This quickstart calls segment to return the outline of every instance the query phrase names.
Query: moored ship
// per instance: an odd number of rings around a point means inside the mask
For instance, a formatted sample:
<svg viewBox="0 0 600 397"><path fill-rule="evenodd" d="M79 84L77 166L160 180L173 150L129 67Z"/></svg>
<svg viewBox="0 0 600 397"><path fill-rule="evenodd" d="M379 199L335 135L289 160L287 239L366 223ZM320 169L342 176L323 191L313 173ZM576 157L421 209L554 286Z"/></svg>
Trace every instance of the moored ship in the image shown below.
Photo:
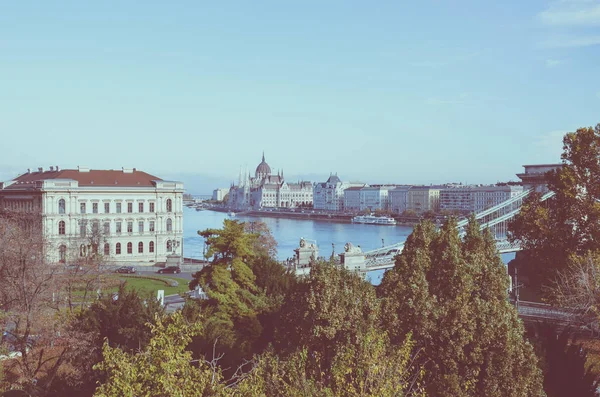
<svg viewBox="0 0 600 397"><path fill-rule="evenodd" d="M353 223L373 224L382 225L395 225L397 224L396 220L390 217L382 216L365 215L363 216L356 216L351 219Z"/></svg>

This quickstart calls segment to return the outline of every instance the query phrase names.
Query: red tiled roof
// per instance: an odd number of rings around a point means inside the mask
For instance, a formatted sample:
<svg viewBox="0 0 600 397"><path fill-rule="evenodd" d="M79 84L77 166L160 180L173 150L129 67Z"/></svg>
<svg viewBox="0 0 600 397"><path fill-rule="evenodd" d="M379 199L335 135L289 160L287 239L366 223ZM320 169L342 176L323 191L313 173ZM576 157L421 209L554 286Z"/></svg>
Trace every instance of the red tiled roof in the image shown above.
<svg viewBox="0 0 600 397"><path fill-rule="evenodd" d="M153 181L160 181L162 179L142 171L135 170L131 173L127 173L120 170L91 170L87 172L81 172L77 170L65 169L67 170L54 171L34 172L21 175L15 179L16 182L25 183L51 179L69 179L78 181L80 186L112 186L149 187L154 186Z"/></svg>

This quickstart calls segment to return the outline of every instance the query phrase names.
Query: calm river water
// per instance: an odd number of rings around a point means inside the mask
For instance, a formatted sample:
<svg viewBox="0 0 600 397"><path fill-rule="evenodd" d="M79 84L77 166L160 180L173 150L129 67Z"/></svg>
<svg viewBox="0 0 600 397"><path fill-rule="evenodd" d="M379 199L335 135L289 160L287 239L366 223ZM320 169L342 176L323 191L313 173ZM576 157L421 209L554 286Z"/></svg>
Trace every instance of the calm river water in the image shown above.
<svg viewBox="0 0 600 397"><path fill-rule="evenodd" d="M412 231L412 227L340 223L318 220L304 220L262 217L241 216L237 215L233 219L244 221L262 220L270 229L278 244L278 259L283 260L294 256L294 249L297 248L301 237L310 240L316 240L319 250L319 255L329 258L332 251L332 243L334 244L336 255L344 251L344 245L348 242L358 245L365 251L381 247L382 243L388 245L404 241ZM203 238L197 234L197 231L209 228L221 228L225 219L229 219L228 215L224 213L205 210L201 211L184 207L184 257L203 258ZM372 282L377 284L383 272L379 271L369 274Z"/></svg>
<svg viewBox="0 0 600 397"><path fill-rule="evenodd" d="M236 216L232 219L244 221L260 220L267 224L278 244L278 259L283 260L294 256L294 249L297 248L301 237L310 240L316 240L319 250L319 255L329 259L334 243L336 255L343 252L345 243L350 242L361 247L365 251L379 248L383 244L388 245L404 241L412 231L412 227L340 223L320 220L304 220L264 217ZM209 228L221 228L225 219L229 219L228 215L224 213L205 210L201 211L184 207L184 256L199 259L203 257L203 238L197 234L197 231ZM384 271L370 272L368 276L373 284L378 284ZM501 255L505 263L514 258L514 253Z"/></svg>

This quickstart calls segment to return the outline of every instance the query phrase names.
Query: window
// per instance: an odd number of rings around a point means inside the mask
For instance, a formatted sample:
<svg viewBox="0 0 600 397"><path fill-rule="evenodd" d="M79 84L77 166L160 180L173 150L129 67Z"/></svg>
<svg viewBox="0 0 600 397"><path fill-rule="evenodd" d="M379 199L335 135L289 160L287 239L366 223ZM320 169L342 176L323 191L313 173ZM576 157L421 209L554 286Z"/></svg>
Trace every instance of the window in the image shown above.
<svg viewBox="0 0 600 397"><path fill-rule="evenodd" d="M80 257L85 257L86 255L86 246L83 244L81 244L80 247Z"/></svg>
<svg viewBox="0 0 600 397"><path fill-rule="evenodd" d="M128 243L127 244L127 252L128 254L132 254L132 243L130 242Z"/></svg>
<svg viewBox="0 0 600 397"><path fill-rule="evenodd" d="M155 242L151 241L149 243L149 252L152 253L154 252L154 243Z"/></svg>
<svg viewBox="0 0 600 397"><path fill-rule="evenodd" d="M149 221L149 230L150 232L154 232L155 230L155 222L153 221Z"/></svg>
<svg viewBox="0 0 600 397"><path fill-rule="evenodd" d="M116 224L116 233L118 233L118 234L122 232L122 223L121 221L117 221Z"/></svg>
<svg viewBox="0 0 600 397"><path fill-rule="evenodd" d="M105 222L103 227L104 229L104 234L108 236L110 233L110 224L109 222Z"/></svg>
<svg viewBox="0 0 600 397"><path fill-rule="evenodd" d="M167 199L166 204L167 213L168 212L172 212L172 201L171 199Z"/></svg>
<svg viewBox="0 0 600 397"><path fill-rule="evenodd" d="M85 214L86 212L86 203L80 203L80 212L81 214Z"/></svg>
<svg viewBox="0 0 600 397"><path fill-rule="evenodd" d="M171 252L172 250L172 244L171 240L168 240L166 244L166 248L167 252Z"/></svg>
<svg viewBox="0 0 600 397"><path fill-rule="evenodd" d="M128 204L127 202L127 211L128 213L132 213L133 211L133 203L129 202Z"/></svg>
<svg viewBox="0 0 600 397"><path fill-rule="evenodd" d="M121 243L116 243L116 255L120 255L121 253Z"/></svg>
<svg viewBox="0 0 600 397"><path fill-rule="evenodd" d="M99 223L98 221L94 221L92 224L92 232L95 237L99 232Z"/></svg>
<svg viewBox="0 0 600 397"><path fill-rule="evenodd" d="M109 256L110 254L110 247L109 243L105 243L104 246L104 256Z"/></svg>
<svg viewBox="0 0 600 397"><path fill-rule="evenodd" d="M99 213L98 212L98 203L92 203L92 212L95 214Z"/></svg>
<svg viewBox="0 0 600 397"><path fill-rule="evenodd" d="M166 229L168 232L172 231L172 221L169 217L166 222Z"/></svg>
<svg viewBox="0 0 600 397"><path fill-rule="evenodd" d="M144 211L144 204L143 202L139 202L138 205L138 211L139 213L143 213Z"/></svg>
<svg viewBox="0 0 600 397"><path fill-rule="evenodd" d="M87 226L86 222L80 222L80 237L86 237L86 232Z"/></svg>
<svg viewBox="0 0 600 397"><path fill-rule="evenodd" d="M120 203L116 203L116 213L120 213L122 212L121 208L122 204Z"/></svg>
<svg viewBox="0 0 600 397"><path fill-rule="evenodd" d="M65 214L66 210L65 200L64 199L60 199L58 202L58 210L59 214Z"/></svg>
<svg viewBox="0 0 600 397"><path fill-rule="evenodd" d="M59 262L61 263L65 263L66 261L66 249L67 249L65 245L61 245L59 248Z"/></svg>
<svg viewBox="0 0 600 397"><path fill-rule="evenodd" d="M104 203L104 213L109 213L110 211L110 203Z"/></svg>
<svg viewBox="0 0 600 397"><path fill-rule="evenodd" d="M65 235L66 233L65 227L65 223L64 221L60 221L58 227L58 231L59 235Z"/></svg>
<svg viewBox="0 0 600 397"><path fill-rule="evenodd" d="M133 222L129 221L128 223L127 221L127 231L128 233L132 233L133 231Z"/></svg>
<svg viewBox="0 0 600 397"><path fill-rule="evenodd" d="M143 242L139 242L138 245L138 253L143 253Z"/></svg>
<svg viewBox="0 0 600 397"><path fill-rule="evenodd" d="M155 204L154 202L150 202L149 205L149 212L153 213L155 210Z"/></svg>
<svg viewBox="0 0 600 397"><path fill-rule="evenodd" d="M139 221L138 224L138 230L140 234L144 232L144 223L143 221Z"/></svg>

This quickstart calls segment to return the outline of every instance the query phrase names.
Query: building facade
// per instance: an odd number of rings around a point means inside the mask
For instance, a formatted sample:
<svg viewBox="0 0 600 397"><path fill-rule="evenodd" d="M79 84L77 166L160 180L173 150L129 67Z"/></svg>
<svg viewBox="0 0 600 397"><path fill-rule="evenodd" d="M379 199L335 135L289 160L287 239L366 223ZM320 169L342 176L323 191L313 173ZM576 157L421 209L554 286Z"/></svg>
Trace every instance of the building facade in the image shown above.
<svg viewBox="0 0 600 397"><path fill-rule="evenodd" d="M313 199L314 209L330 211L344 211L344 191L351 187L364 187L363 183L342 182L337 175L331 174L327 181L323 183L316 183L313 188Z"/></svg>
<svg viewBox="0 0 600 397"><path fill-rule="evenodd" d="M218 188L213 191L212 200L214 201L218 201L220 202L224 200L230 189L228 188Z"/></svg>
<svg viewBox="0 0 600 397"><path fill-rule="evenodd" d="M284 208L309 207L313 206L313 188L312 183L305 181L300 181L296 183L289 183L284 180L282 171L272 175L270 166L266 162L263 152L262 162L256 167L255 176L251 177L247 172L240 172L239 180L237 185L232 185L229 191L228 202L228 207L240 210L268 208Z"/></svg>
<svg viewBox="0 0 600 397"><path fill-rule="evenodd" d="M523 173L515 174L522 180L523 188L526 190L533 189L537 192L544 193L548 192L546 176L545 175L548 171L555 170L562 168L563 164L540 164L538 165L523 165L524 169Z"/></svg>
<svg viewBox="0 0 600 397"><path fill-rule="evenodd" d="M108 170L92 170L82 167L66 170L52 167L46 171L40 168L37 172L28 172L11 181L0 184L0 211L7 213L21 212L31 214L38 218L47 247L46 252L49 261L65 263L74 255L85 256L94 244L107 262L136 262L143 264L166 261L167 255L181 255L183 248L183 186L182 182L166 181L136 169Z"/></svg>
<svg viewBox="0 0 600 397"><path fill-rule="evenodd" d="M360 189L360 210L363 211L387 210L390 208L389 197L389 190L396 188L393 186L371 186Z"/></svg>
<svg viewBox="0 0 600 397"><path fill-rule="evenodd" d="M440 193L440 210L464 213L480 212L499 204L523 192L523 186L511 185L496 186L492 185L490 186L464 186L456 188L449 188L443 189Z"/></svg>
<svg viewBox="0 0 600 397"><path fill-rule="evenodd" d="M361 202L360 196L360 192L363 187L351 187L344 190L344 209L348 211L359 211Z"/></svg>
<svg viewBox="0 0 600 397"><path fill-rule="evenodd" d="M408 208L408 193L411 187L412 186L400 186L389 191L390 210L395 213L400 214L404 213Z"/></svg>
<svg viewBox="0 0 600 397"><path fill-rule="evenodd" d="M428 211L438 212L440 207L440 187L422 186L413 186L408 190L407 199L407 210L415 211L418 215Z"/></svg>

